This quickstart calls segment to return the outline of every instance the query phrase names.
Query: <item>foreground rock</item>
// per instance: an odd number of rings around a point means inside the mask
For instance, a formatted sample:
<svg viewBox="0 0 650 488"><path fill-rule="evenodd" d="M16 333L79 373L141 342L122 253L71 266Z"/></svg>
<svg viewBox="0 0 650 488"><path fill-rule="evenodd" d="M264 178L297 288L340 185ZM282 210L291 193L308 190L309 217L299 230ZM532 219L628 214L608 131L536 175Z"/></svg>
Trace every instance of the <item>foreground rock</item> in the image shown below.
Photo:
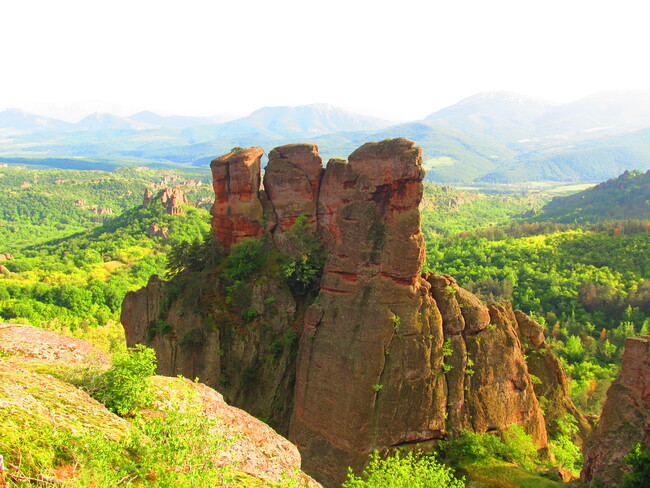
<svg viewBox="0 0 650 488"><path fill-rule="evenodd" d="M75 375L75 366L89 367L108 358L84 341L25 325L0 324L0 401L2 441L0 448L9 469L8 474L20 477L18 468L20 457L38 455L29 448L47 449L38 439L50 439L54 433L69 432L76 436L86 435L112 442L125 438L138 427L110 412L102 405L74 386L54 376L65 377ZM212 433L225 439L223 452L216 453L224 465L231 466L242 480L257 481L253 486L266 487L293 478L301 486L319 488L319 484L300 471L301 458L297 448L267 425L243 411L228 405L220 394L205 385L181 378L169 378L158 376L152 378L153 403L140 413L146 416L164 415L168 411L199 411L201 415L218 419L218 430ZM42 472L34 476L50 484L73 483L78 466L70 466L53 471Z"/></svg>
<svg viewBox="0 0 650 488"><path fill-rule="evenodd" d="M468 429L478 432L498 431L519 424L541 449L548 445L547 428L525 357L533 348L549 360L535 363L536 374L546 382L544 393L557 403L553 416L571 413L588 426L569 398L559 363L545 343L541 326L506 303L488 307L449 276L422 273L424 246L418 207L422 196L421 150L405 138L365 144L351 154L348 161L332 159L324 170L314 144L293 144L272 150L262 189L259 182L261 149L240 150L212 162L216 197L212 212L215 237L226 249L267 232L267 269L245 282L233 283L215 270L181 274L171 284L154 277L146 288L126 295L122 316L129 344L146 343L156 348L161 373L199 377L222 392L228 401L264 419L296 443L302 455L304 469L328 487L340 486L349 465L359 471L372 451L417 444L424 448ZM307 225L303 233L320 240L328 256L316 291L291 289L272 258L280 252L292 257L301 256L289 230L302 214Z"/></svg>
<svg viewBox="0 0 650 488"><path fill-rule="evenodd" d="M7 360L18 360L22 362L42 362L61 363L69 365L83 366L92 365L102 368L108 367L110 360L107 354L100 350L93 347L87 342L83 340L67 337L54 332L27 325L0 323L0 350L8 356Z"/></svg>
<svg viewBox="0 0 650 488"><path fill-rule="evenodd" d="M650 336L627 338L620 373L607 392L607 396L598 425L589 439L584 450L585 462L581 477L584 482L600 481L605 486L613 486L621 483L628 467L622 460L636 443L646 444L650 442Z"/></svg>

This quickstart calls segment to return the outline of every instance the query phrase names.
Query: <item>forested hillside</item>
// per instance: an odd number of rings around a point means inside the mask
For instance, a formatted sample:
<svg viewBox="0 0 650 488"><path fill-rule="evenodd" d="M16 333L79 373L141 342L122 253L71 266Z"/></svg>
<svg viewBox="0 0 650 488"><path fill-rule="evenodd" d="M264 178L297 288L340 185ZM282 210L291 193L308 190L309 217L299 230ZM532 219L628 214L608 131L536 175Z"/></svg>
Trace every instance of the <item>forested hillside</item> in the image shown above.
<svg viewBox="0 0 650 488"><path fill-rule="evenodd" d="M0 253L13 253L24 247L60 238L95 227L113 218L126 210L142 204L145 190L155 191L166 186L181 186L191 202L207 209L214 198L209 171L196 169L153 169L145 167L118 168L114 171L87 171L46 168L30 168L13 165L0 166Z"/></svg>
<svg viewBox="0 0 650 488"><path fill-rule="evenodd" d="M92 328L117 322L123 297L127 291L144 285L152 274L165 274L166 252L176 243L200 239L208 229L209 215L205 208L211 204L214 193L203 171L182 170L178 171L141 168L122 168L112 172L4 167L0 169L0 288L0 320L27 323L54 329ZM182 215L170 215L157 194L160 189L173 184L179 185L188 194L188 201L203 208L182 205ZM142 205L146 189L151 195L148 205Z"/></svg>
<svg viewBox="0 0 650 488"><path fill-rule="evenodd" d="M627 171L615 178L609 180L587 190L563 197L556 197L543 208L541 213L530 220L537 222L590 223L611 220L636 219L650 219L650 171L645 173L638 171Z"/></svg>

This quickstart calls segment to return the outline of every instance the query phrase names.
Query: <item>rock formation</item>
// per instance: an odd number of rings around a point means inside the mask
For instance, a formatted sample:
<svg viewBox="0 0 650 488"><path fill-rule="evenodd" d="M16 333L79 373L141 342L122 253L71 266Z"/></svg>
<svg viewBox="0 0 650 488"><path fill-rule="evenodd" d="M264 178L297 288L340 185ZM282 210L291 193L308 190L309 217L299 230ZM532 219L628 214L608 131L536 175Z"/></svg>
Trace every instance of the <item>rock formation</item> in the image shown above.
<svg viewBox="0 0 650 488"><path fill-rule="evenodd" d="M151 237L156 237L167 238L169 235L168 228L166 227L160 227L156 222L152 223L151 224L147 230L147 234Z"/></svg>
<svg viewBox="0 0 650 488"><path fill-rule="evenodd" d="M199 274L181 273L171 285L154 276L146 288L126 295L122 315L129 345L146 342L156 348L161 374L197 376L223 393L227 401L264 419L296 443L303 456L303 468L326 486L336 486L344 479L347 465L360 470L373 450L418 443L424 446L468 429L478 432L500 431L516 423L532 436L539 449L548 446L546 424L524 355L528 348L544 349L551 362L539 362L537 375L549 379L548 393L558 402L556 415L577 412L561 383L561 368L545 344L541 327L506 303L487 307L449 276L422 274L424 246L418 207L422 196L421 150L404 138L362 145L345 160L331 159L324 170L315 144L293 144L271 150L262 188L260 180L262 149L239 150L212 161L216 199L212 208L214 236L226 249L267 232L268 257L281 252L294 258L296 250L288 233L300 215L307 224L306 231L322 241L327 257L317 292L297 294L271 265L257 278L234 284L214 270Z"/></svg>
<svg viewBox="0 0 650 488"><path fill-rule="evenodd" d="M620 373L609 389L598 426L588 440L584 449L585 462L581 477L584 482L600 481L602 486L613 486L621 483L625 472L629 467L621 460L637 443L646 444L650 443L650 336L627 338Z"/></svg>
<svg viewBox="0 0 650 488"><path fill-rule="evenodd" d="M188 200L185 194L178 188L166 188L160 193L159 197L169 215L182 215L184 212L181 205L188 205Z"/></svg>
<svg viewBox="0 0 650 488"><path fill-rule="evenodd" d="M174 188L165 188L156 195L154 197L152 193L148 188L145 191L143 198L143 206L147 206L154 200L160 201L164 207L167 214L170 215L184 215L183 205L189 205L189 202L184 192L180 188L176 187Z"/></svg>
<svg viewBox="0 0 650 488"><path fill-rule="evenodd" d="M151 201L153 197L153 193L152 192L149 188L145 188L145 191L143 197L143 201L142 206L146 207L147 206L148 206Z"/></svg>
<svg viewBox="0 0 650 488"><path fill-rule="evenodd" d="M211 166L215 196L215 202L211 210L213 216L212 225L216 238L227 248L248 238L255 238L261 236L263 229L262 222L263 218L262 203L259 197L261 174L261 157L264 151L259 148L251 148L230 153L212 161Z"/></svg>

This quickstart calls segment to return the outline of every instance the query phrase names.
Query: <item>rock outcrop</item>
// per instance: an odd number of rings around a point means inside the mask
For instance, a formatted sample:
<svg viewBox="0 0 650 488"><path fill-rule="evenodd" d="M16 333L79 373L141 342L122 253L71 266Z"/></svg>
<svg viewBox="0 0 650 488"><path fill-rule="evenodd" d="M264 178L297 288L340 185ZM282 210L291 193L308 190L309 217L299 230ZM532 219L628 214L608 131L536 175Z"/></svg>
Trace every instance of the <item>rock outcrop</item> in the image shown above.
<svg viewBox="0 0 650 488"><path fill-rule="evenodd" d="M183 215L184 213L182 205L188 205L189 203L186 194L179 188L166 188L158 195L161 201L166 210L166 213L170 215Z"/></svg>
<svg viewBox="0 0 650 488"><path fill-rule="evenodd" d="M52 433L72 432L76 435L90 435L109 443L137 432L142 423L131 423L110 412L86 393L70 384L45 373L52 372L54 376L73 376L91 364L105 370L109 365L108 356L84 341L34 327L14 324L0 324L0 351L4 352L0 365L0 406L10 414L2 417L3 450L9 477L17 482L24 481L20 468L20 455L33 456L34 452L29 452L30 442L37 443L41 457L55 446L49 446ZM214 453L222 465L229 465L235 473L240 474L241 485L268 487L293 479L305 486L316 488L321 486L300 470L301 458L296 447L263 422L243 411L227 404L219 393L203 384L186 379L156 376L151 379L152 400L140 414L144 417L164 416L170 411L195 412L218 421L212 435L224 438L222 451ZM65 453L76 461L68 470L42 471L35 481L39 484L66 485L73 480L79 461L72 450Z"/></svg>
<svg viewBox="0 0 650 488"><path fill-rule="evenodd" d="M599 423L583 450L585 462L581 477L583 481L588 482L599 480L602 486L613 486L621 483L628 466L621 460L637 443L646 444L650 443L650 336L627 338L620 373L608 390Z"/></svg>
<svg viewBox="0 0 650 488"><path fill-rule="evenodd" d="M222 243L227 249L245 239L259 237L263 231L262 222L263 218L262 203L260 199L261 165L261 157L264 151L259 148L251 148L230 153L212 161L211 166L215 196L215 202L211 210L213 230L218 241Z"/></svg>
<svg viewBox="0 0 650 488"><path fill-rule="evenodd" d="M145 188L144 194L143 197L143 201L142 206L146 207L147 206L148 206L151 201L153 197L153 193L149 188Z"/></svg>
<svg viewBox="0 0 650 488"><path fill-rule="evenodd" d="M37 363L46 362L71 365L84 366L91 364L99 368L106 368L109 364L109 358L107 354L91 346L86 341L69 337L50 331L28 325L0 323L0 349L9 358L9 362L18 358L22 363L37 362Z"/></svg>
<svg viewBox="0 0 650 488"><path fill-rule="evenodd" d="M151 224L147 230L147 234L151 237L157 237L166 238L169 236L169 232L167 227L160 227L156 222L152 223Z"/></svg>
<svg viewBox="0 0 650 488"><path fill-rule="evenodd" d="M321 241L327 256L317 292L297 294L272 267L248 282L232 283L215 271L180 274L171 285L154 277L146 288L126 295L122 316L129 344L148 343L156 349L162 374L197 376L223 393L228 401L266 420L296 443L301 452L305 470L327 486L339 486L349 466L360 470L370 452L408 444L425 446L468 429L478 432L500 431L516 423L532 436L539 449L548 446L546 424L524 354L530 348L542 348L552 360L538 366L539 374L554 384L548 386L559 406L556 415L576 411L562 384L561 368L545 344L541 327L506 303L488 307L449 276L422 273L424 246L418 209L422 195L421 149L405 138L365 144L344 160L332 159L324 170L315 144L293 144L271 150L262 188L260 180L262 149L239 150L212 161L216 200L212 208L214 236L226 249L267 232L268 256L280 252L295 258L296 250L289 232L301 215L305 232Z"/></svg>
<svg viewBox="0 0 650 488"><path fill-rule="evenodd" d="M176 187L173 188L169 187L161 190L154 196L150 189L146 188L143 198L143 206L148 206L153 201L160 201L165 209L165 212L169 215L183 215L184 213L183 206L191 205L190 204L186 195L180 188Z"/></svg>

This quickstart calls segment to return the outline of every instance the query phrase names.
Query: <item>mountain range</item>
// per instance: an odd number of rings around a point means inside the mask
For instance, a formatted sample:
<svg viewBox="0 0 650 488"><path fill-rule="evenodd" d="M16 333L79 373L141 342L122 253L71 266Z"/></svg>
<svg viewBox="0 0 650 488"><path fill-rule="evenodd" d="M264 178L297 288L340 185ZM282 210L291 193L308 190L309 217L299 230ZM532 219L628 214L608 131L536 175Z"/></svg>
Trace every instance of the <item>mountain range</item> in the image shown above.
<svg viewBox="0 0 650 488"><path fill-rule="evenodd" d="M345 157L362 142L407 136L423 148L428 181L484 184L538 181L576 182L597 182L633 169L650 170L650 92L603 92L566 104L557 104L509 92L487 92L472 96L419 120L396 124L389 121L354 113L326 104L261 108L247 116L233 120L214 117L162 116L152 112L141 112L128 117L95 113L74 124L10 108L0 113L0 157L28 163L30 158L39 158L40 164L49 159L70 158L125 165L147 163L205 165L212 159L236 146L259 146L268 151L276 146L292 142L315 142L324 158Z"/></svg>

